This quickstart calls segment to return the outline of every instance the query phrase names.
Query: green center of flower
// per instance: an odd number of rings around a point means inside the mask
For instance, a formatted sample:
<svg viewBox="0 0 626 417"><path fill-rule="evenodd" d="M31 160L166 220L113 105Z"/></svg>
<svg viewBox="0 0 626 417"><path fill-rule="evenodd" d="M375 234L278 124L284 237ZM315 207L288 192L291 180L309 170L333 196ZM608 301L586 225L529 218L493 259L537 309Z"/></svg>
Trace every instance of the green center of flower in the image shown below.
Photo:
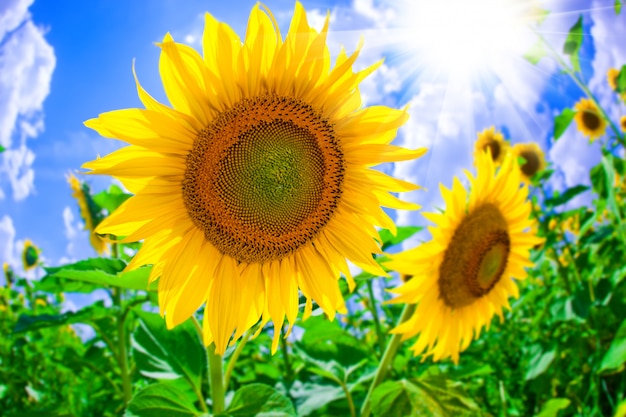
<svg viewBox="0 0 626 417"><path fill-rule="evenodd" d="M439 270L439 282L440 296L446 305L452 308L460 308L471 304L477 299L489 293L502 277L506 268L511 244L506 221L498 208L491 204L485 204L478 207L464 218L457 228L444 254L444 258Z"/></svg>
<svg viewBox="0 0 626 417"><path fill-rule="evenodd" d="M183 198L188 212L195 225L203 231L208 241L224 254L231 256L240 262L259 263L283 258L314 239L330 220L341 197L344 171L344 159L331 125L310 106L296 99L271 95L264 95L242 101L218 116L210 126L200 132L188 157L183 187Z"/></svg>

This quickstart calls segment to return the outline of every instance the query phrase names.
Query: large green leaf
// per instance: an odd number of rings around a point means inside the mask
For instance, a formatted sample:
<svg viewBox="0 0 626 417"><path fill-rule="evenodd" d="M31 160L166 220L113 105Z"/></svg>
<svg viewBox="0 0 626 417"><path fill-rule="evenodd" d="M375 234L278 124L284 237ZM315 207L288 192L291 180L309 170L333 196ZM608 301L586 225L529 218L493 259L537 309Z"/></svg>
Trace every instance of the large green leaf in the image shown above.
<svg viewBox="0 0 626 417"><path fill-rule="evenodd" d="M128 405L124 417L194 417L203 415L196 408L190 392L183 387L178 381L165 381L149 385L136 393Z"/></svg>
<svg viewBox="0 0 626 417"><path fill-rule="evenodd" d="M137 290L147 290L156 291L157 286L156 281L149 286L149 278L151 267L144 267L131 271L124 272L126 264L123 260L114 258L92 258L59 267L50 267L44 268L48 274L42 281L40 285L40 289L53 289L56 284L65 288L66 292L72 289L82 292L99 288L112 286ZM89 284L85 286L68 284L63 280L71 280ZM46 282L49 278L50 282Z"/></svg>
<svg viewBox="0 0 626 417"><path fill-rule="evenodd" d="M535 417L557 417L560 410L567 408L570 404L570 400L566 398L554 398L547 401L543 406L540 413Z"/></svg>
<svg viewBox="0 0 626 417"><path fill-rule="evenodd" d="M616 90L618 93L622 93L626 92L626 65L623 65L617 77L616 82Z"/></svg>
<svg viewBox="0 0 626 417"><path fill-rule="evenodd" d="M563 51L565 54L570 56L570 60L572 64L574 71L580 72L581 70L579 60L579 51L582 44L583 38L583 19L581 14L577 21L571 28L566 39L563 49Z"/></svg>
<svg viewBox="0 0 626 417"><path fill-rule="evenodd" d="M537 377L545 372L549 368L555 357L555 352L552 350L547 352L543 352L540 350L536 352L536 353L531 360L530 364L525 376L525 380L531 380Z"/></svg>
<svg viewBox="0 0 626 417"><path fill-rule="evenodd" d="M324 407L328 404L336 400L345 399L345 394L342 388L336 385L330 385L311 383L303 383L296 381L290 392L291 397L295 399L297 406L298 416L305 417Z"/></svg>
<svg viewBox="0 0 626 417"><path fill-rule="evenodd" d="M547 207L556 207L565 204L578 195L590 189L590 187L582 185L578 185L571 188L569 188L564 192L552 198L547 199L545 203Z"/></svg>
<svg viewBox="0 0 626 417"><path fill-rule="evenodd" d="M616 15L619 15L621 11L622 7L622 0L614 0L614 8Z"/></svg>
<svg viewBox="0 0 626 417"><path fill-rule="evenodd" d="M388 229L383 229L379 231L380 236L382 241L382 250L386 250L387 248L398 244L402 242L417 233L423 229L423 227L415 226L397 226L397 232L394 237Z"/></svg>
<svg viewBox="0 0 626 417"><path fill-rule="evenodd" d="M257 383L252 383L237 390L229 406L223 414L217 416L242 417L294 417L297 415L294 406L287 397L268 385Z"/></svg>
<svg viewBox="0 0 626 417"><path fill-rule="evenodd" d="M608 350L603 357L600 367L599 372L618 372L624 369L626 362L626 320L623 320Z"/></svg>
<svg viewBox="0 0 626 417"><path fill-rule="evenodd" d="M19 317L13 332L19 333L44 328L76 323L86 323L108 317L114 314L113 309L105 307L103 301L99 301L76 312L68 312L61 314L52 314L31 315L21 314Z"/></svg>
<svg viewBox="0 0 626 417"><path fill-rule="evenodd" d="M99 193L93 196L93 200L101 207L105 209L110 213L111 213L121 205L125 201L133 195L124 193L121 188L116 185L111 185L108 190Z"/></svg>
<svg viewBox="0 0 626 417"><path fill-rule="evenodd" d="M195 327L190 319L172 329L168 330L165 324L165 320L157 314L138 310L133 310L139 318L139 324L132 336L133 353L139 372L146 377L157 379L174 379L182 377L192 386L195 391L200 391L202 376L206 368L206 353Z"/></svg>
<svg viewBox="0 0 626 417"><path fill-rule="evenodd" d="M377 387L372 394L371 403L371 408L374 416L385 417L415 417L422 416L429 417L476 416L481 414L477 404L462 391L457 384L441 376L428 376L417 379L386 382Z"/></svg>
<svg viewBox="0 0 626 417"><path fill-rule="evenodd" d="M576 112L569 108L564 108L560 114L554 118L554 131L553 135L555 141L559 139L571 123L575 116Z"/></svg>

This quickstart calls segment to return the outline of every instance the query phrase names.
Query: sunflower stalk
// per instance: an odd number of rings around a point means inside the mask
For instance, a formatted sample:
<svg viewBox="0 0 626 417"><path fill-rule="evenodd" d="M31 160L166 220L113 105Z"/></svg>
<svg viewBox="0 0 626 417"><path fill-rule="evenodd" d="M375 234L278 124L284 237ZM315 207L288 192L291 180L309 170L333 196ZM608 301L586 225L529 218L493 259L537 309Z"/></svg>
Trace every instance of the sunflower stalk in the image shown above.
<svg viewBox="0 0 626 417"><path fill-rule="evenodd" d="M209 372L211 395L213 410L213 414L217 414L224 411L225 407L225 394L223 372L223 363L222 356L216 353L216 348L214 342L207 348L208 358Z"/></svg>
<svg viewBox="0 0 626 417"><path fill-rule="evenodd" d="M126 315L122 313L122 289L117 287L113 289L113 302L119 309L120 313L117 319L117 356L121 374L124 405L127 406L132 397L132 383L128 369L128 353L126 341L126 332L125 319ZM118 245L114 245L115 249Z"/></svg>
<svg viewBox="0 0 626 417"><path fill-rule="evenodd" d="M383 356L377 369L375 377L370 386L362 406L360 416L363 417L368 417L371 412L371 397L374 390L384 379L389 368L392 364L402 338L402 334L394 334L389 341L387 345ZM398 321L398 326L404 322L415 312L416 304L406 304Z"/></svg>
<svg viewBox="0 0 626 417"><path fill-rule="evenodd" d="M224 388L228 390L228 388L232 373L235 367L236 363L244 348L247 342L250 338L253 333L253 327L245 333L240 341L239 341L235 350L231 356L228 362L224 376Z"/></svg>
<svg viewBox="0 0 626 417"><path fill-rule="evenodd" d="M373 316L377 338L377 342L379 349L379 355L383 354L385 349L384 340L385 338L380 324L380 320L377 309L376 299L374 295L373 288L372 280L367 280L367 284L369 299L369 303L370 310Z"/></svg>

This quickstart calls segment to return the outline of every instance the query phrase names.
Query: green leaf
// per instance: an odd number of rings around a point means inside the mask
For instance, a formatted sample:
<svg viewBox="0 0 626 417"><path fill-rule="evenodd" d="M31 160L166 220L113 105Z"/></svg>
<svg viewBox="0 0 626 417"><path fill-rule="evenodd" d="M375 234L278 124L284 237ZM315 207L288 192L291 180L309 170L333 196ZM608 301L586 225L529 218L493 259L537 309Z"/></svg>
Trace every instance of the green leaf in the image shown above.
<svg viewBox="0 0 626 417"><path fill-rule="evenodd" d="M552 349L551 351L543 353L542 351L538 351L531 361L529 368L525 376L525 380L530 380L535 378L541 375L548 369L555 357L555 353Z"/></svg>
<svg viewBox="0 0 626 417"><path fill-rule="evenodd" d="M193 417L203 415L195 407L193 401L190 401L190 394L177 384L173 384L174 381L167 381L149 385L136 393L131 400L124 415L126 417L160 417L164 416L173 417Z"/></svg>
<svg viewBox="0 0 626 417"><path fill-rule="evenodd" d="M328 320L323 316L310 317L306 322L298 323L298 325L306 330L302 338L297 344L297 348L302 349L309 357L322 361L334 361L346 367L358 363L369 356L369 352L361 340L358 339L339 326L336 320L332 322Z"/></svg>
<svg viewBox="0 0 626 417"><path fill-rule="evenodd" d="M124 193L121 188L116 185L111 185L108 190L99 193L93 196L93 200L101 207L105 209L110 213L114 211L124 202L132 196L132 194Z"/></svg>
<svg viewBox="0 0 626 417"><path fill-rule="evenodd" d="M0 153L4 152L5 150L6 152L6 148L4 146L0 145Z"/></svg>
<svg viewBox="0 0 626 417"><path fill-rule="evenodd" d="M570 405L571 401L566 398L554 398L547 401L543 406L540 412L536 417L558 417L559 411L566 408Z"/></svg>
<svg viewBox="0 0 626 417"><path fill-rule="evenodd" d="M60 267L44 268L50 277L73 280L93 284L100 287L108 287L112 286L137 290L152 291L156 291L157 285L156 281L149 285L149 278L151 267L143 267L132 271L124 272L126 263L120 259L108 258L92 258L72 264L66 265Z"/></svg>
<svg viewBox="0 0 626 417"><path fill-rule="evenodd" d="M622 1L620 0L614 0L614 8L616 15L619 15L621 11L622 7Z"/></svg>
<svg viewBox="0 0 626 417"><path fill-rule="evenodd" d="M548 54L543 42L540 38L530 49L523 57L532 64L535 65L544 57Z"/></svg>
<svg viewBox="0 0 626 417"><path fill-rule="evenodd" d="M387 248L398 244L402 242L417 233L423 229L423 227L413 226L398 226L396 236L393 236L388 229L383 229L379 231L382 243L382 250L386 250Z"/></svg>
<svg viewBox="0 0 626 417"><path fill-rule="evenodd" d="M257 383L253 383L242 387L236 391L230 405L226 410L225 414L231 417L295 417L297 414L293 405L287 397L268 385Z"/></svg>
<svg viewBox="0 0 626 417"><path fill-rule="evenodd" d="M583 38L583 18L581 14L578 20L571 28L566 39L563 49L564 54L569 55L574 71L579 72L581 71L579 60L579 51L582 44Z"/></svg>
<svg viewBox="0 0 626 417"><path fill-rule="evenodd" d="M624 369L624 365L626 364L626 318L621 324L608 350L602 360L600 367L599 372L619 372Z"/></svg>
<svg viewBox="0 0 626 417"><path fill-rule="evenodd" d="M345 398L345 393L341 387L334 385L326 385L311 383L303 383L296 381L290 392L291 397L294 398L297 404L297 415L301 417L305 417L324 407L331 402Z"/></svg>
<svg viewBox="0 0 626 417"><path fill-rule="evenodd" d="M131 342L134 356L139 372L146 377L157 379L174 379L182 377L193 387L195 391L200 391L202 376L206 368L206 353L195 327L190 319L170 330L166 326L165 321L160 315L138 310L133 310L139 318L139 324L132 336Z"/></svg>
<svg viewBox="0 0 626 417"><path fill-rule="evenodd" d="M582 185L578 185L568 189L563 193L555 197L547 199L545 203L547 207L556 207L565 204L578 195L590 189L590 187Z"/></svg>
<svg viewBox="0 0 626 417"><path fill-rule="evenodd" d="M20 315L14 329L15 333L24 332L43 328L75 323L84 323L112 316L112 310L104 306L104 301L99 301L76 312L68 312L56 315L44 314L34 316L23 314Z"/></svg>
<svg viewBox="0 0 626 417"><path fill-rule="evenodd" d="M430 376L417 379L396 381L389 381L378 386L372 394L371 402L373 415L383 417L411 417L424 416L429 417L476 416L481 414L477 404L472 400L460 389L459 385L441 376Z"/></svg>
<svg viewBox="0 0 626 417"><path fill-rule="evenodd" d="M616 92L621 93L622 93L626 92L626 65L623 65L621 68L619 73L616 79Z"/></svg>
<svg viewBox="0 0 626 417"><path fill-rule="evenodd" d="M576 113L576 112L569 108L564 108L560 114L554 118L554 139L555 141L559 139L571 123Z"/></svg>

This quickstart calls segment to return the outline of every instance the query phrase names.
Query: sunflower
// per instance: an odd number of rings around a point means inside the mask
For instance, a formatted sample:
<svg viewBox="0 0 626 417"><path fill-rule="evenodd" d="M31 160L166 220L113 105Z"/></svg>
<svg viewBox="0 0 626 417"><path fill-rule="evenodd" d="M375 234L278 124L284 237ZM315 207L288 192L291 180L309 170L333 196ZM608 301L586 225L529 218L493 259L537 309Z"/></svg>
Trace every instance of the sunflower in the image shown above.
<svg viewBox="0 0 626 417"><path fill-rule="evenodd" d="M99 217L95 211L94 204L89 191L89 187L85 183L81 183L72 173L67 178L67 179L73 191L72 195L78 202L80 213L85 225L85 229L90 233L90 242L92 246L96 251L100 255L109 253L109 249L106 240L96 234L95 229L100 221Z"/></svg>
<svg viewBox="0 0 626 417"><path fill-rule="evenodd" d="M538 172L546 168L546 164L545 157L543 152L539 145L533 142L529 143L517 144L512 148L512 155L516 158L523 158L524 162L520 166L523 181L530 183L531 178Z"/></svg>
<svg viewBox="0 0 626 417"><path fill-rule="evenodd" d="M371 256L381 252L375 225L395 230L395 225L380 206L405 209L419 208L389 193L415 190L419 187L369 168L380 163L414 159L422 155L426 149L409 150L389 144L408 117L407 111L381 106L362 108L358 86L381 62L355 73L352 68L361 46L349 57L342 48L332 69L326 40L329 15L320 33L308 26L304 8L298 2L285 41L271 12L254 5L243 43L229 26L206 14L201 56L189 46L176 43L168 33L161 44L159 70L171 108L158 102L146 92L135 78L140 99L147 109L128 109L105 113L84 123L104 136L123 140L132 145L84 165L92 173L113 175L135 194L97 227L97 233L124 236L126 241L145 241L128 268L152 264L151 280L158 280L160 310L169 328L179 324L205 303L203 327L205 344L214 343L218 354L259 321L274 323L273 352L286 317L289 324L287 335L299 314L299 289L306 299L305 316L314 300L330 318L346 308L337 281L343 272L351 290L355 286L346 259L370 273L385 274Z"/></svg>
<svg viewBox="0 0 626 417"><path fill-rule="evenodd" d="M24 243L22 254L22 259L24 270L27 271L32 269L36 267L39 261L40 249L34 245L32 241L27 238Z"/></svg>
<svg viewBox="0 0 626 417"><path fill-rule="evenodd" d="M618 69L614 68L610 68L607 73L607 80L609 85L614 92L617 88L617 79L619 75L620 71Z"/></svg>
<svg viewBox="0 0 626 417"><path fill-rule="evenodd" d="M489 149L492 158L496 163L497 165L501 164L509 148L509 144L504 138L501 132L495 130L493 126L484 130L477 135L477 139L475 143L475 155Z"/></svg>
<svg viewBox="0 0 626 417"><path fill-rule="evenodd" d="M502 319L502 308L510 309L508 298L520 296L513 278L523 279L527 276L524 267L531 266L529 250L543 240L535 236L535 225L529 218L531 211L527 186L520 186L520 171L511 155L506 156L499 171L487 153L479 153L476 160L477 176L466 172L471 185L471 192L467 192L456 177L452 189L440 188L447 208L444 213L428 213L424 216L438 226L429 228L434 238L425 244L392 257L386 266L403 274L413 274L412 279L392 290L398 297L390 302L418 304L416 311L408 320L391 331L407 339L418 334L418 339L411 348L416 355L425 351L423 359L431 355L435 361L449 357L457 364L460 352L467 348L473 337L478 338L484 325L488 329L494 313Z"/></svg>
<svg viewBox="0 0 626 417"><path fill-rule="evenodd" d="M625 116L621 116L620 121L620 127L623 132L626 132L626 114Z"/></svg>
<svg viewBox="0 0 626 417"><path fill-rule="evenodd" d="M604 134L607 124L605 120L600 113L596 105L590 99L583 98L578 102L576 103L574 107L576 111L574 118L577 124L577 128L583 135L588 137L593 141Z"/></svg>

